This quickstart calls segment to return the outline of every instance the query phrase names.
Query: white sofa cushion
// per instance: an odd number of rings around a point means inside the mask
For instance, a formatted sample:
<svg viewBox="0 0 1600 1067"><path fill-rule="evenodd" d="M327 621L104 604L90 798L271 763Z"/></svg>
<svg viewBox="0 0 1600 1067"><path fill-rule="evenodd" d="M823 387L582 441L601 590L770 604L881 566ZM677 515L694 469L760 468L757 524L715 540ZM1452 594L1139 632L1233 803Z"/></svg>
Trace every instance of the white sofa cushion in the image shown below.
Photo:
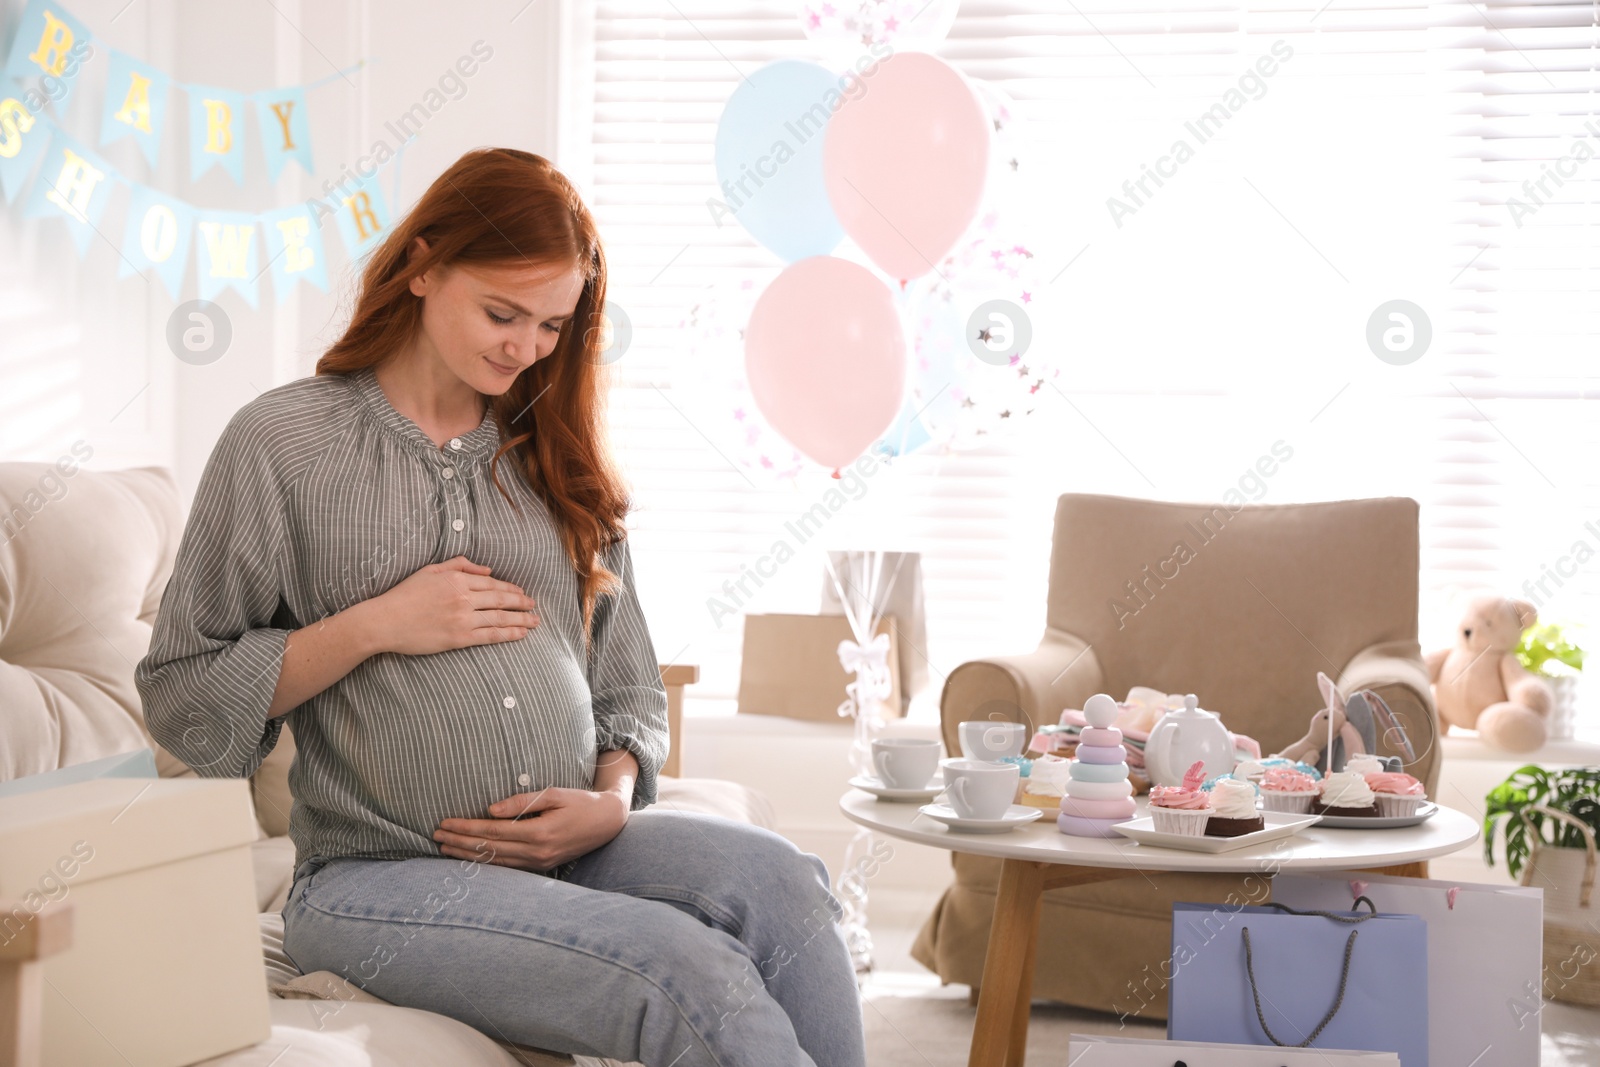
<svg viewBox="0 0 1600 1067"><path fill-rule="evenodd" d="M424 1035L429 1041L457 1040L448 1033L429 1029L436 1020L445 1032L464 1025L444 1015L389 1004L328 970L302 976L283 950L283 922L280 913L264 913L258 917L269 993L285 1001L321 1001L311 1009L312 1024L321 1034L329 1031L329 1022L349 1013L364 1020L375 1012L384 1016L375 1022ZM485 1042L514 1057L505 1061L535 1067L641 1067L613 1060L557 1054L480 1035ZM364 1051L371 1059L309 1059L304 1063L383 1067L388 1063L445 1063L472 1066L502 1062L478 1050L471 1053L474 1058L438 1058L422 1055L420 1048L410 1049L412 1056L391 1061L381 1058L388 1049L357 1041L347 1051ZM284 1034L280 1035L280 1013L274 1005L272 1040L235 1054L206 1062L223 1067L249 1067L298 1062L254 1058L280 1038L295 1039L294 1031L305 1024L299 1013L284 1019ZM403 1041L393 1047L398 1050L409 1049ZM330 1055L338 1049L329 1047Z"/></svg>
<svg viewBox="0 0 1600 1067"><path fill-rule="evenodd" d="M150 746L163 776L183 771L183 766L153 743L145 731L133 668L147 651L154 618L172 568L180 529L177 488L169 472L155 467L102 473L50 463L0 463L0 708L5 708L6 728L0 732L0 779L8 780Z"/></svg>
<svg viewBox="0 0 1600 1067"><path fill-rule="evenodd" d="M516 1056L475 1029L440 1014L380 1003L348 1003L330 1011L327 1002L271 997L270 1010L272 1029L269 1037L258 1044L207 1060L192 1067L413 1067L422 1063L457 1067L527 1067L531 1060Z"/></svg>

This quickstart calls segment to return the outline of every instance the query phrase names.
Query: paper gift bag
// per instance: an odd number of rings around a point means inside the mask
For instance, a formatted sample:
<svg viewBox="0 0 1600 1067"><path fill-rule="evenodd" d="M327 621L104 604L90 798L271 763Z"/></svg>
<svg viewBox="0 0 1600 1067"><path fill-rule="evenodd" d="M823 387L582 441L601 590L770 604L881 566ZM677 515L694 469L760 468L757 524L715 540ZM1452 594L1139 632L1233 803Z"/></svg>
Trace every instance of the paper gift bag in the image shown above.
<svg viewBox="0 0 1600 1067"><path fill-rule="evenodd" d="M1396 1052L1404 1067L1428 1067L1429 1000L1426 922L1414 915L1377 913L1372 909L1300 915L1278 904L1264 907L1179 903L1174 905L1168 1035L1171 1040Z"/></svg>
<svg viewBox="0 0 1600 1067"><path fill-rule="evenodd" d="M853 720L839 715L839 705L847 698L846 686L857 678L843 668L837 651L841 641L854 638L845 616L780 614L750 614L745 616L736 712L743 714L762 714L849 725ZM898 635L894 616L882 616L876 632L889 635L890 692L883 710L886 717L901 716L900 679L896 657Z"/></svg>
<svg viewBox="0 0 1600 1067"><path fill-rule="evenodd" d="M1540 1062L1541 891L1537 889L1441 881L1348 872L1325 872L1302 875L1276 875L1272 887L1273 900L1300 910L1347 908L1359 890L1382 911L1416 914L1427 923L1431 1014L1429 1049L1435 1063L1496 1067L1523 1067Z"/></svg>
<svg viewBox="0 0 1600 1067"><path fill-rule="evenodd" d="M1179 1061L1189 1067L1400 1067L1400 1059L1393 1053L1322 1049L1294 1050L1232 1044L1179 1042L1096 1035L1071 1034L1066 1062L1071 1067L1171 1067Z"/></svg>
<svg viewBox="0 0 1600 1067"><path fill-rule="evenodd" d="M927 648L924 596L920 565L920 552L882 551L880 563L882 578L872 611L896 618L897 650L895 658L898 668L900 715L908 711L911 699L922 693L928 686L927 658L923 650ZM831 576L825 572L822 578L821 615L844 616L844 608ZM851 556L859 557L860 553L829 551L830 559L841 580L851 573L849 569Z"/></svg>

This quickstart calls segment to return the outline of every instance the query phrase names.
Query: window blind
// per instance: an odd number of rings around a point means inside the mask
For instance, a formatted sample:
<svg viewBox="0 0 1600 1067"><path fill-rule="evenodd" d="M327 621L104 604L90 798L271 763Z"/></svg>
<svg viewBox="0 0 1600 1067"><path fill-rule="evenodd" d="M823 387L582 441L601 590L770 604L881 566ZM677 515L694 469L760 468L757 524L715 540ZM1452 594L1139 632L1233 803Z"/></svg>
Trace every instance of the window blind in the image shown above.
<svg viewBox="0 0 1600 1067"><path fill-rule="evenodd" d="M1452 593L1479 584L1514 591L1558 540L1541 517L1568 508L1567 530L1594 513L1592 386L1592 301L1584 284L1594 246L1562 206L1538 211L1542 237L1482 250L1508 230L1503 198L1562 142L1554 107L1577 138L1594 83L1579 53L1593 44L1573 5L1267 3L1077 4L967 0L937 53L966 75L1002 89L1022 113L1021 166L1005 207L1023 226L1048 278L1034 337L1063 371L1034 414L981 450L904 456L738 609L816 611L822 547L897 548L923 552L931 691L965 658L1030 649L1042 630L1051 517L1059 493L1082 490L1169 499L1219 499L1280 441L1295 457L1247 497L1269 503L1395 493L1423 502L1425 646L1447 642ZM711 148L719 111L741 76L778 57L822 58L786 4L599 2L574 45L593 57L572 100L591 103L573 163L608 241L614 298L633 320L633 344L616 366L611 425L640 502L634 519L641 585L661 656L702 663L701 695L732 697L738 680L738 622L714 623L706 604L767 552L787 521L819 499L825 475L788 490L752 485L689 414L682 383L683 314L712 285L771 278L782 265L736 225L715 226L704 204L717 190ZM1423 307L1434 333L1427 353L1406 366L1381 361L1365 341L1369 316L1395 298ZM1569 582L1555 607L1581 615L1598 601L1591 576ZM1557 70L1558 94L1519 61L1531 49ZM1584 214L1591 199L1569 179L1563 194Z"/></svg>
<svg viewBox="0 0 1600 1067"><path fill-rule="evenodd" d="M1458 277L1453 280L1452 393L1442 395L1445 414L1440 433L1451 457L1434 490L1438 522L1457 536L1440 550L1439 570L1468 576L1474 569L1503 588L1531 598L1547 619L1595 622L1600 596L1596 566L1582 561L1600 554L1600 435L1596 403L1600 213L1600 167L1590 157L1600 146L1600 101L1596 100L1600 13L1591 2L1512 3L1492 0L1451 6L1438 40L1451 59L1456 109L1449 140Z"/></svg>

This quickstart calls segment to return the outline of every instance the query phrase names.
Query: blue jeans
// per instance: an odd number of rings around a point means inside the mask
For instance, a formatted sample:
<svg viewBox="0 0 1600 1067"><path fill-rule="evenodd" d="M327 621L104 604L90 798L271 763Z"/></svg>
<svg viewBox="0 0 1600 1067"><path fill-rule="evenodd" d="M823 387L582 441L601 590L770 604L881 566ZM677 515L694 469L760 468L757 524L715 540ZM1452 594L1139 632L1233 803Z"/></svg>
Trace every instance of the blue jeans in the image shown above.
<svg viewBox="0 0 1600 1067"><path fill-rule="evenodd" d="M700 813L646 809L633 813L614 840L575 861L561 879L492 864L442 857L387 859L309 857L298 866L284 911L285 951L303 973L326 969L391 1003L444 1013L497 1038L540 1048L642 1063L650 1067L865 1067L863 1023L853 970L837 920L841 912L823 861L764 828Z"/></svg>

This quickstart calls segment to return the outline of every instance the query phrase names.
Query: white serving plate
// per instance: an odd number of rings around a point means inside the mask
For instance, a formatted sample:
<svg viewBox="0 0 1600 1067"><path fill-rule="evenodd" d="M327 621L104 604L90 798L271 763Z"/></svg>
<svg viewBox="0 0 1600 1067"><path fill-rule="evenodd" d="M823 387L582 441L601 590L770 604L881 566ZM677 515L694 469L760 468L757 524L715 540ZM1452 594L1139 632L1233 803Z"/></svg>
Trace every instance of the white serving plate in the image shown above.
<svg viewBox="0 0 1600 1067"><path fill-rule="evenodd" d="M849 779L848 784L852 787L870 793L882 801L897 802L925 802L930 801L943 792L945 787L941 771L936 773L926 786L920 789L907 789L887 786L877 776L856 776Z"/></svg>
<svg viewBox="0 0 1600 1067"><path fill-rule="evenodd" d="M1415 826L1425 821L1438 811L1438 805L1431 801L1426 801L1410 816L1384 817L1380 816L1372 817L1323 815L1318 826L1339 829L1385 829Z"/></svg>
<svg viewBox="0 0 1600 1067"><path fill-rule="evenodd" d="M1261 812L1266 826L1261 830L1234 837L1193 836L1155 831L1153 817L1146 817L1115 824L1113 829L1142 845L1171 848L1212 854L1226 852L1291 836L1308 827L1323 821L1323 816L1275 812Z"/></svg>

